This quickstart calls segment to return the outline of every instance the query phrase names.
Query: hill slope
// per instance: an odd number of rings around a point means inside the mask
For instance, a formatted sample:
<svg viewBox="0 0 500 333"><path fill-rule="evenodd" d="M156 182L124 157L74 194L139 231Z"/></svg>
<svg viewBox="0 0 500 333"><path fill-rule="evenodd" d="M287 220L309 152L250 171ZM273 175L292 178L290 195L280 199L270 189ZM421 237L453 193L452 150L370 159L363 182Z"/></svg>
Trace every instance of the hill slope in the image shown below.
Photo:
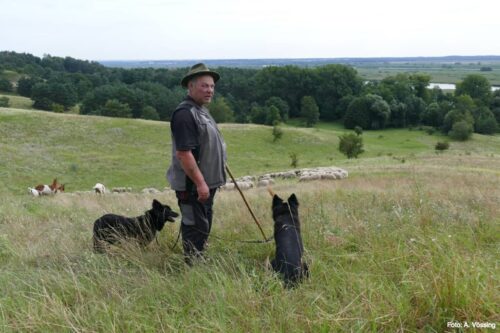
<svg viewBox="0 0 500 333"><path fill-rule="evenodd" d="M88 190L97 182L102 182L110 186L130 186L137 190L144 187L154 187L161 189L167 185L164 175L171 159L171 144L169 124L164 122L85 116L4 108L0 108L0 173L4 188L14 193L25 193L26 187L42 182L48 183L55 177L67 185L67 191ZM324 124L318 128L306 128L284 127L284 137L276 143L272 142L272 128L267 126L232 124L221 124L221 129L228 145L228 162L236 176L261 174L272 171L290 170L290 152L298 155L298 168L337 165L338 166L367 165L385 163L393 164L423 154L433 155L434 143L445 138L428 135L421 131L391 130L363 133L366 153L358 160L348 160L338 152L338 136L345 131L337 126ZM464 143L453 143L451 150L485 153L500 153L500 137L474 135L474 140Z"/></svg>

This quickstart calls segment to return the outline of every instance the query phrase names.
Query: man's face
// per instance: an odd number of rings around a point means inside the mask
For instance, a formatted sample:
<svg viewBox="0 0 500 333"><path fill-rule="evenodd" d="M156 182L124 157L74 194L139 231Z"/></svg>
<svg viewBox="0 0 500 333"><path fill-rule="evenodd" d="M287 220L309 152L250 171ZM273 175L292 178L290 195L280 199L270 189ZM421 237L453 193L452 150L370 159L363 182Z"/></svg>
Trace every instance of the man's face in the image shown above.
<svg viewBox="0 0 500 333"><path fill-rule="evenodd" d="M189 91L189 95L197 104L202 105L210 103L214 93L215 84L212 76L208 75L204 75L196 78L189 83L188 87Z"/></svg>

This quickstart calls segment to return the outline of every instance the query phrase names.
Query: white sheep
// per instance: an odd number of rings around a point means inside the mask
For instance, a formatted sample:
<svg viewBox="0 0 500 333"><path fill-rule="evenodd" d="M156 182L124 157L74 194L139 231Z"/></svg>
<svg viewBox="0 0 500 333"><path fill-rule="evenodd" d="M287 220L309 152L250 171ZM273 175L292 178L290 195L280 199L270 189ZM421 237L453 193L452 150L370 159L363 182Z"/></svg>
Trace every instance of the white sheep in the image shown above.
<svg viewBox="0 0 500 333"><path fill-rule="evenodd" d="M106 192L106 187L101 183L96 183L94 187L93 186L93 191L94 189L95 193L100 194L105 194Z"/></svg>

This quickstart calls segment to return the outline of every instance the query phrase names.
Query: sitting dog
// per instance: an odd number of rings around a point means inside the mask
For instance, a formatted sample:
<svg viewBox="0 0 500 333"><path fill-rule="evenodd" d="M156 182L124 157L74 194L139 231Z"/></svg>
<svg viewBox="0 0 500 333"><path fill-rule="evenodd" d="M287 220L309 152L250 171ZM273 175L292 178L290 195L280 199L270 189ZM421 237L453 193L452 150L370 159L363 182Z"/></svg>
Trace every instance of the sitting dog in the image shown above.
<svg viewBox="0 0 500 333"><path fill-rule="evenodd" d="M179 214L171 210L170 206L164 205L154 198L151 209L145 212L145 214L137 217L131 218L113 214L107 214L100 217L94 222L93 233L93 237L94 251L104 253L106 243L113 244L121 240L127 239L134 239L142 246L148 245L154 238L157 231L161 231L167 221L174 222L174 218L179 216Z"/></svg>
<svg viewBox="0 0 500 333"><path fill-rule="evenodd" d="M291 195L286 202L270 191L273 196L272 209L274 224L274 236L276 247L276 256L271 262L273 270L282 275L286 287L293 287L298 282L309 275L307 264L302 261L302 257L304 250L301 236L299 216L298 215L298 208L299 204L295 194Z"/></svg>

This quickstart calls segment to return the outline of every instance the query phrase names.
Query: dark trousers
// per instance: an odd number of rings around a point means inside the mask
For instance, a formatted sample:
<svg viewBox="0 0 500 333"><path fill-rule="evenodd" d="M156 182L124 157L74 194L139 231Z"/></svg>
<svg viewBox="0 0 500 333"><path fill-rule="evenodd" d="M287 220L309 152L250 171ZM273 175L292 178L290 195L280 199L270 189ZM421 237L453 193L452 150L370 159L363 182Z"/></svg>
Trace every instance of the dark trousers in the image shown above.
<svg viewBox="0 0 500 333"><path fill-rule="evenodd" d="M176 191L178 202L182 217L181 222L181 232L183 243L184 256L189 257L200 255L204 249L209 236L212 224L213 210L213 205L216 189L210 189L210 194L209 198L206 202L202 203L197 200L198 196L196 192L186 191Z"/></svg>

